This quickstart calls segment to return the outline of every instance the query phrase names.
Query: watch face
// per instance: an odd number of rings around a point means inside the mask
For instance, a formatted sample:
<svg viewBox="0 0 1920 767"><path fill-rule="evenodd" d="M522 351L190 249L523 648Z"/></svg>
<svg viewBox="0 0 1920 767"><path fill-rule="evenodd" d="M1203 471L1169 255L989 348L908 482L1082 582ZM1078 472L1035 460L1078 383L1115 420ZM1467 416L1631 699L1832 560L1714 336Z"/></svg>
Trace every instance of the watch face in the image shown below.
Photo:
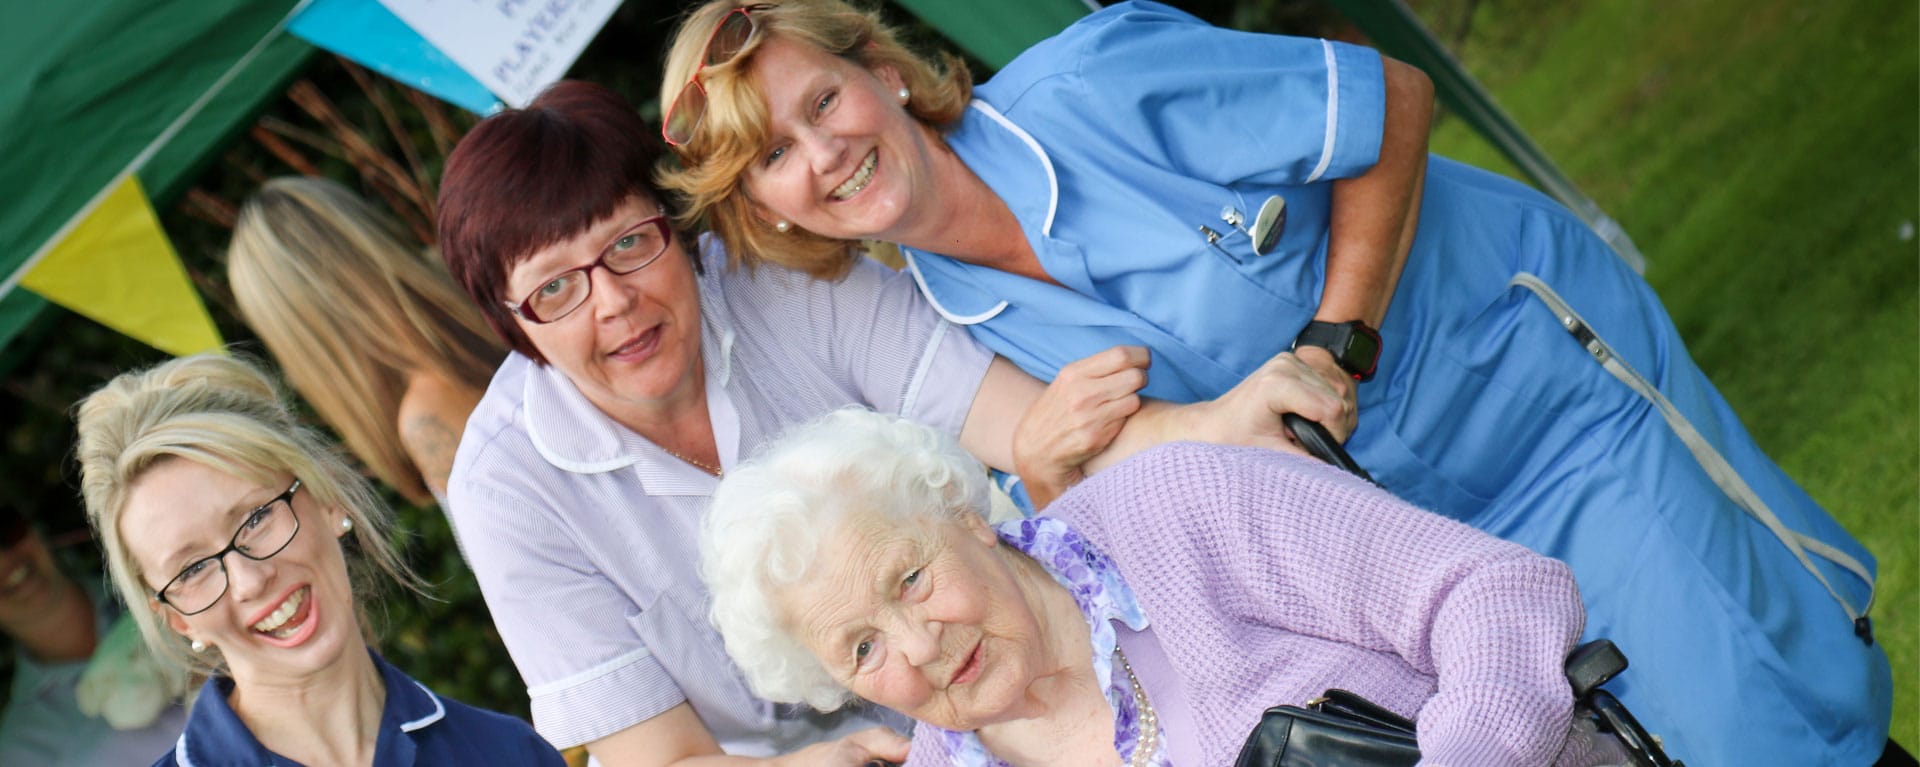
<svg viewBox="0 0 1920 767"><path fill-rule="evenodd" d="M1370 372L1377 360L1380 350L1380 343L1376 336L1365 332L1352 332L1348 337L1346 359L1351 363Z"/></svg>
<svg viewBox="0 0 1920 767"><path fill-rule="evenodd" d="M1337 323L1312 321L1301 333L1296 341L1296 347L1302 344L1320 346L1328 350L1342 368L1362 381L1370 379L1376 367L1381 348L1381 342L1376 332L1360 321Z"/></svg>

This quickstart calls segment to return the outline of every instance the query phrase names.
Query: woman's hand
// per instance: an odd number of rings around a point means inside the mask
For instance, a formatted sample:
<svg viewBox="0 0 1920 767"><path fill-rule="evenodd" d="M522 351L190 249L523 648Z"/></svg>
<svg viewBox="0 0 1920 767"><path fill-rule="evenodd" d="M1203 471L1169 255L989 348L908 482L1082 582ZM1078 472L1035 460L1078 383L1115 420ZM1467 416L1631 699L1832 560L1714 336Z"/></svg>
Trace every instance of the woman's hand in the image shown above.
<svg viewBox="0 0 1920 767"><path fill-rule="evenodd" d="M863 767L876 760L898 764L906 761L910 740L884 727L875 727L852 733L837 740L815 744L773 760L778 767Z"/></svg>
<svg viewBox="0 0 1920 767"><path fill-rule="evenodd" d="M1261 447L1305 455L1282 422L1281 414L1292 412L1323 424L1343 442L1357 424L1354 383L1323 348L1303 348L1304 357L1288 351L1277 355L1218 398L1185 406L1141 398L1137 392L1145 383L1150 354L1143 346L1117 346L1066 366L1045 390L1004 359L997 358L975 399L1008 407L973 407L961 436L963 445L990 465L1005 470L1007 458L1023 481L1034 509L1042 509L1086 475L1114 464L1149 447L1169 441L1197 441ZM1011 456L994 452L1011 443ZM1021 414L1013 424L1013 411Z"/></svg>
<svg viewBox="0 0 1920 767"><path fill-rule="evenodd" d="M1035 508L1040 508L1083 478L1083 464L1109 447L1128 418L1141 408L1138 391L1146 382L1146 370L1151 358L1145 346L1116 346L1065 366L1021 418L1014 435L1013 452L1015 464Z"/></svg>
<svg viewBox="0 0 1920 767"><path fill-rule="evenodd" d="M1301 407L1282 412L1294 412L1320 423L1341 443L1345 443L1357 425L1357 382L1337 361L1327 349L1304 345L1290 353L1314 373L1337 394L1339 401L1337 409L1330 407L1316 411L1324 415L1316 415L1303 408L1331 405L1318 397L1311 403L1303 402ZM1276 357L1269 365L1281 357Z"/></svg>
<svg viewBox="0 0 1920 767"><path fill-rule="evenodd" d="M1151 446L1172 441L1196 441L1258 447L1304 455L1307 451L1295 441L1280 417L1286 413L1295 413L1325 425L1343 442L1356 424L1352 380L1324 350L1305 350L1307 360L1288 351L1276 355L1226 393L1212 400L1182 406L1147 399L1109 449L1083 464L1086 474L1103 469ZM1316 352L1326 357L1325 363L1334 374L1323 373L1317 364L1307 361ZM1034 486L1028 485L1029 496L1034 496Z"/></svg>
<svg viewBox="0 0 1920 767"><path fill-rule="evenodd" d="M1168 440L1196 440L1221 444L1263 447L1298 454L1307 454L1280 420L1283 413L1295 413L1324 425L1343 443L1356 424L1352 380L1323 349L1306 347L1302 356L1290 351L1277 354L1227 392L1213 400L1176 408L1171 421L1177 425L1178 433L1168 435ZM1317 352L1333 375L1323 372L1317 364L1309 361Z"/></svg>

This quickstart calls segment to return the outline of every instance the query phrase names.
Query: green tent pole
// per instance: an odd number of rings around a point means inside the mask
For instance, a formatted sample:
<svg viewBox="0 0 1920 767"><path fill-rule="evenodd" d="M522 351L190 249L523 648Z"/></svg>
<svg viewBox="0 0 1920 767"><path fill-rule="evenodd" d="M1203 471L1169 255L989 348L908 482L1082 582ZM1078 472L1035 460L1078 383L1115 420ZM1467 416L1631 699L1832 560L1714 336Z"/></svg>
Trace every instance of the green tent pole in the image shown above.
<svg viewBox="0 0 1920 767"><path fill-rule="evenodd" d="M1333 4L1354 23L1385 53L1422 69L1433 79L1439 101L1469 124L1526 175L1529 180L1576 213L1623 258L1638 271L1644 271L1646 261L1623 229L1570 181L1493 100L1401 0L1332 0Z"/></svg>

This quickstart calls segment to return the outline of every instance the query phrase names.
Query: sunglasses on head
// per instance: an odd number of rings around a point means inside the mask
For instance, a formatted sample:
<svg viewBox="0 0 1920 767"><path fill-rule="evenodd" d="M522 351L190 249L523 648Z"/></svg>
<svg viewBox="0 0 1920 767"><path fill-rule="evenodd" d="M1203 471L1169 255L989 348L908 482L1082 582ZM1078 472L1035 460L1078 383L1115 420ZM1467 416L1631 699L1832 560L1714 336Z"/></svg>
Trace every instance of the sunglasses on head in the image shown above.
<svg viewBox="0 0 1920 767"><path fill-rule="evenodd" d="M663 116L662 135L667 144L677 147L687 144L701 124L708 105L707 93L699 78L705 68L731 61L757 37L759 27L752 14L773 9L778 4L760 3L731 9L723 17L710 35L703 49L703 57L676 98L667 108Z"/></svg>

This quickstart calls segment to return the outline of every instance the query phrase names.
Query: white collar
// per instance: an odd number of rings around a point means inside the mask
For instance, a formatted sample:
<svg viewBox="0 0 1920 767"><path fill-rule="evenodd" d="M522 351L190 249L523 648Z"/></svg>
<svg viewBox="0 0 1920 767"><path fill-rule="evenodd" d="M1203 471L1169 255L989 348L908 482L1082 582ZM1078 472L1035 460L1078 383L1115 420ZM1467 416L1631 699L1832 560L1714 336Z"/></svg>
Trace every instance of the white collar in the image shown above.
<svg viewBox="0 0 1920 767"><path fill-rule="evenodd" d="M527 366L521 394L527 433L538 453L553 466L572 473L597 474L641 464L649 494L704 493L711 491L710 481L699 487L682 487L682 483L669 478L687 474L677 469L684 463L602 412L562 372L550 365L538 365L516 356L516 361ZM701 235L700 248L704 271L697 281L702 318L701 349L710 412L716 423L715 438L723 458L730 457L734 441L722 435L729 430L737 438L737 414L725 389L731 374L735 335L718 272L727 268L727 257L717 238ZM735 425L730 430L718 428L723 420ZM688 466L695 475L706 476Z"/></svg>

